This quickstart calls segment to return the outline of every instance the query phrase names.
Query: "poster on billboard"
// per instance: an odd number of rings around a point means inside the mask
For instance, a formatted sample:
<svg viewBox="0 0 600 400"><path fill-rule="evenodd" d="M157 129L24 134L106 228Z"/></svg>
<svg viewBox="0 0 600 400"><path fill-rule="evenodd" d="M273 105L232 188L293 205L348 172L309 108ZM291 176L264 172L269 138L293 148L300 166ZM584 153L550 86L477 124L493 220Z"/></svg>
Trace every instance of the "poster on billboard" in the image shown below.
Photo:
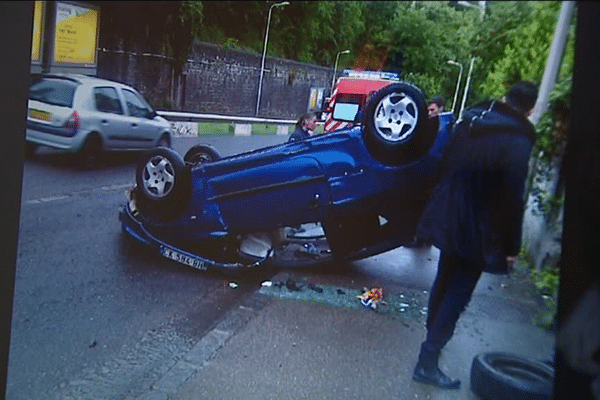
<svg viewBox="0 0 600 400"><path fill-rule="evenodd" d="M43 29L44 13L45 9L43 1L34 1L34 16L33 25L32 40L31 59L32 63L40 63L41 61L42 35Z"/></svg>
<svg viewBox="0 0 600 400"><path fill-rule="evenodd" d="M322 109L323 107L323 97L325 88L318 88L312 87L314 88L310 88L309 100L308 105L308 111L317 111Z"/></svg>
<svg viewBox="0 0 600 400"><path fill-rule="evenodd" d="M99 22L99 10L92 7L74 3L66 2L56 2L53 61L54 64L96 65Z"/></svg>

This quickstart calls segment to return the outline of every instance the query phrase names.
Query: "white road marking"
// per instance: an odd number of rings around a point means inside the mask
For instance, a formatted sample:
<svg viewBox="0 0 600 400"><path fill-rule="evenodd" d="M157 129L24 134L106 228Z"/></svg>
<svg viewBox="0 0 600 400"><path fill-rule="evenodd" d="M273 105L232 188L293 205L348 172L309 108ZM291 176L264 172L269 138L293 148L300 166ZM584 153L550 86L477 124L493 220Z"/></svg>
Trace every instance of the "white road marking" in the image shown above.
<svg viewBox="0 0 600 400"><path fill-rule="evenodd" d="M130 183L126 184L123 184L104 186L97 188L85 190L74 192L70 194L64 195L51 196L42 198L23 201L23 204L38 204L51 202L66 199L74 196L79 195L101 191L109 191L127 189L133 188L134 184Z"/></svg>

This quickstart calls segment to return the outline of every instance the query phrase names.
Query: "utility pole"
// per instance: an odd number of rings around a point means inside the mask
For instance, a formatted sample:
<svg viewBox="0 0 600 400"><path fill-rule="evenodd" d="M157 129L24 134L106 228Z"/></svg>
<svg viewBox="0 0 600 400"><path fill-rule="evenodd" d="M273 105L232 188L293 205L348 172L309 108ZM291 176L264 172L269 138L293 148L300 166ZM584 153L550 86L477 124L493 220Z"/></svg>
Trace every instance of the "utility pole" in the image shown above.
<svg viewBox="0 0 600 400"><path fill-rule="evenodd" d="M563 1L555 30L554 37L548 57L542 81L540 85L538 97L532 114L529 119L534 125L538 122L542 115L547 111L550 92L555 85L561 65L569 30L569 27L574 7L574 1Z"/></svg>
<svg viewBox="0 0 600 400"><path fill-rule="evenodd" d="M469 70L467 79L463 95L462 103L458 117L459 118L459 120L462 115L466 102L470 85L471 76L473 68L475 57L472 57Z"/></svg>

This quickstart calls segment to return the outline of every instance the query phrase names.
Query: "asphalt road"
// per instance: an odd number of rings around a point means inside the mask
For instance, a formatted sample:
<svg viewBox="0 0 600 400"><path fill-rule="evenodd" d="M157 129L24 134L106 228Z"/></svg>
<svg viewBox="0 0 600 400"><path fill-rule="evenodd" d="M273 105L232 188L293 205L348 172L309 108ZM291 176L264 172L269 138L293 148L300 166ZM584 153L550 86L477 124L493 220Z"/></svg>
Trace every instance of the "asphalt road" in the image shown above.
<svg viewBox="0 0 600 400"><path fill-rule="evenodd" d="M85 172L74 165L71 157L46 149L40 149L24 166L20 225L7 390L7 400L44 399L136 399L144 393L228 314L259 288L261 282L282 271L259 269L240 277L202 272L150 254L143 248L125 239L118 218L118 210L125 201L125 191L134 185L137 154L124 154L107 157L99 168ZM346 269L293 269L283 271L297 281L348 288L385 287L386 293L402 293L409 287L425 297L435 274L439 251L433 247L424 249L399 249L351 263ZM183 155L194 144L205 143L214 145L223 157L284 142L288 138L273 136L176 138L173 148ZM495 300L488 301L489 296L506 287L519 287L511 280L508 286L481 280L481 298L473 308L476 315L497 314L507 307ZM510 321L523 319L521 313L507 316ZM514 297L522 300L525 292L516 289Z"/></svg>
<svg viewBox="0 0 600 400"><path fill-rule="evenodd" d="M159 376L166 365L189 350L220 317L258 287L261 280L268 278L269 271L261 271L239 278L235 290L228 285L233 278L218 274L204 273L149 254L123 236L118 218L118 210L125 200L125 191L133 186L137 154L123 154L106 157L100 167L89 171L78 169L71 157L40 147L37 154L24 164L18 255L17 259L7 393L8 400L67 398L73 390L94 392L95 398L134 398ZM191 146L200 142L212 144L225 156L284 142L286 137L260 136L252 137L176 138L173 148L183 154Z"/></svg>

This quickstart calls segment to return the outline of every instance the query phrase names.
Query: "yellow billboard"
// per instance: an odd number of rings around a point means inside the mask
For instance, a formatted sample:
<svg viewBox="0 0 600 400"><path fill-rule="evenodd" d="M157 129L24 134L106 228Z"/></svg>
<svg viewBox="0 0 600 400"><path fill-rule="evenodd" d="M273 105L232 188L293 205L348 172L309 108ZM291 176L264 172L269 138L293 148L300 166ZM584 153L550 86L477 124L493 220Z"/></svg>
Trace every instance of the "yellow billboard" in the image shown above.
<svg viewBox="0 0 600 400"><path fill-rule="evenodd" d="M34 16L33 25L32 44L31 61L37 62L41 62L41 50L44 14L44 1L34 1Z"/></svg>
<svg viewBox="0 0 600 400"><path fill-rule="evenodd" d="M98 10L70 3L56 2L56 14L54 38L54 63L83 64L92 65L96 63L99 15Z"/></svg>

